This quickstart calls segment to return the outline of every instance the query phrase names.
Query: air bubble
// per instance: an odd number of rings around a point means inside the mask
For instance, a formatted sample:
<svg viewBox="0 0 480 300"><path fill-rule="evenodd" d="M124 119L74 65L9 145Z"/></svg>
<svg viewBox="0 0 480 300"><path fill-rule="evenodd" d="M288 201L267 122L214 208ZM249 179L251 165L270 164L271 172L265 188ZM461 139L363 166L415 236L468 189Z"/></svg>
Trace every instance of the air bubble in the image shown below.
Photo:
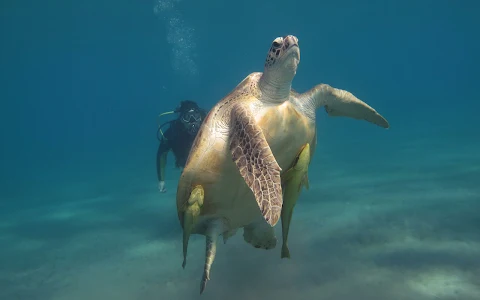
<svg viewBox="0 0 480 300"><path fill-rule="evenodd" d="M196 53L195 30L184 21L179 11L174 7L182 0L158 0L154 7L154 13L165 21L167 29L167 42L171 47L171 66L174 71L179 74L189 76L189 77L198 75L198 68L195 61Z"/></svg>

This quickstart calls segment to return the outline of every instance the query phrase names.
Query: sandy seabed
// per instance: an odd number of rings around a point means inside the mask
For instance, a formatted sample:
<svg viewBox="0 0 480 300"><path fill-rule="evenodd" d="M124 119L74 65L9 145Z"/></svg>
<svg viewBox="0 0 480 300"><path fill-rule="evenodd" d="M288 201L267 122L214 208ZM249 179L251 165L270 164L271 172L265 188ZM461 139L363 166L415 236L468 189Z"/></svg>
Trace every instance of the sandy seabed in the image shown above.
<svg viewBox="0 0 480 300"><path fill-rule="evenodd" d="M279 240L274 250L256 249L244 242L241 230L225 245L219 240L217 255L205 293L200 296L199 289L204 259L204 238L192 235L186 269L182 269L181 231L176 216L174 181L167 182L170 188L166 194L160 194L151 182L122 193L103 193L83 199L67 200L62 203L1 213L0 226L0 299L50 300L111 299L121 300L178 299L244 299L413 300L480 300L480 159L477 144L452 147L450 142L420 140L404 143L391 154L370 153L360 160L338 152L316 158L310 169L310 190L303 192L294 214L289 240L291 259L280 259L281 233L279 224L276 229ZM76 187L72 183L71 194L76 194Z"/></svg>

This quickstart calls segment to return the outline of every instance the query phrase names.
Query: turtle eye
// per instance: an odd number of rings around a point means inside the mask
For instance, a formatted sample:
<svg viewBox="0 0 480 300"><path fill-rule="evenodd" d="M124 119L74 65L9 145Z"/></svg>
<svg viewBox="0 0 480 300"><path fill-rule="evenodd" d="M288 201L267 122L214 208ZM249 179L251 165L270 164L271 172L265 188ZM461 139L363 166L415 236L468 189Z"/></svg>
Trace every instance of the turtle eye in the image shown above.
<svg viewBox="0 0 480 300"><path fill-rule="evenodd" d="M274 41L273 44L274 47L277 48L281 46L281 44L276 41Z"/></svg>

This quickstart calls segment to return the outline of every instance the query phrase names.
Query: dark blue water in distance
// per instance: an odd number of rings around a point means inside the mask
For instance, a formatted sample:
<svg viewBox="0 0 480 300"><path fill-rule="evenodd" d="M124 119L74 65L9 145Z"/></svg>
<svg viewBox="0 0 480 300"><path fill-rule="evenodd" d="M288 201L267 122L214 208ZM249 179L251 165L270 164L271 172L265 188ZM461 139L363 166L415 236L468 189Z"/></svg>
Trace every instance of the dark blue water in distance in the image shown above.
<svg viewBox="0 0 480 300"><path fill-rule="evenodd" d="M478 84L480 77L480 4L474 1L350 1L273 1L165 0L143 1L3 1L0 5L0 137L0 300L117 299L259 299L480 300L480 133ZM391 127L387 130L360 120L329 117L322 108L317 113L318 147L309 169L310 190L303 190L295 209L289 235L290 259L280 259L281 225L275 226L277 246L270 250L256 249L244 241L242 229L225 244L220 238L210 281L202 295L198 295L205 254L204 236L191 236L186 269L182 269L182 230L176 213L176 186L182 172L174 167L174 156L169 153L166 171L166 193L159 193L155 166L158 141L156 137L158 114L175 109L181 100L192 99L208 111L251 72L262 72L266 55L274 38L290 34L298 36L301 58L292 88L301 93L322 82L351 92L387 118Z"/></svg>

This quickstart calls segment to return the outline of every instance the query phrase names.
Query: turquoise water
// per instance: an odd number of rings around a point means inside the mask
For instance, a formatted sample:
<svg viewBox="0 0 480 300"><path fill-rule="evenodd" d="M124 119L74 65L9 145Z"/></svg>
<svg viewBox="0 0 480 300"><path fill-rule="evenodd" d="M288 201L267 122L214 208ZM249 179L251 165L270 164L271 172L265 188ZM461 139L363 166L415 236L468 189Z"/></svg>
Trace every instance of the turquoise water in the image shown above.
<svg viewBox="0 0 480 300"><path fill-rule="evenodd" d="M220 241L210 280L202 299L409 299L480 300L480 156L478 86L480 59L478 4L472 1L347 1L325 2L297 1L228 1L157 0L153 1L106 1L69 3L65 1L23 3L8 0L1 3L0 92L1 105L0 194L0 299L199 299L199 286L204 260L204 239L200 235L191 237L187 268L182 270L182 235L176 212L175 189L181 171L175 169L170 154L165 194L158 193L155 169L157 114L175 108L180 100L192 99L209 109L251 72L260 71L273 38L290 34L298 36L302 58L292 86L300 93L321 82L352 92L386 117L392 126L387 131L362 121L328 117L323 110L318 110L318 146L309 172L310 190L303 191L294 213L289 239L291 260L280 259L280 246L268 251L255 249L243 241L241 230L225 245ZM277 237L281 236L280 226L276 227Z"/></svg>

